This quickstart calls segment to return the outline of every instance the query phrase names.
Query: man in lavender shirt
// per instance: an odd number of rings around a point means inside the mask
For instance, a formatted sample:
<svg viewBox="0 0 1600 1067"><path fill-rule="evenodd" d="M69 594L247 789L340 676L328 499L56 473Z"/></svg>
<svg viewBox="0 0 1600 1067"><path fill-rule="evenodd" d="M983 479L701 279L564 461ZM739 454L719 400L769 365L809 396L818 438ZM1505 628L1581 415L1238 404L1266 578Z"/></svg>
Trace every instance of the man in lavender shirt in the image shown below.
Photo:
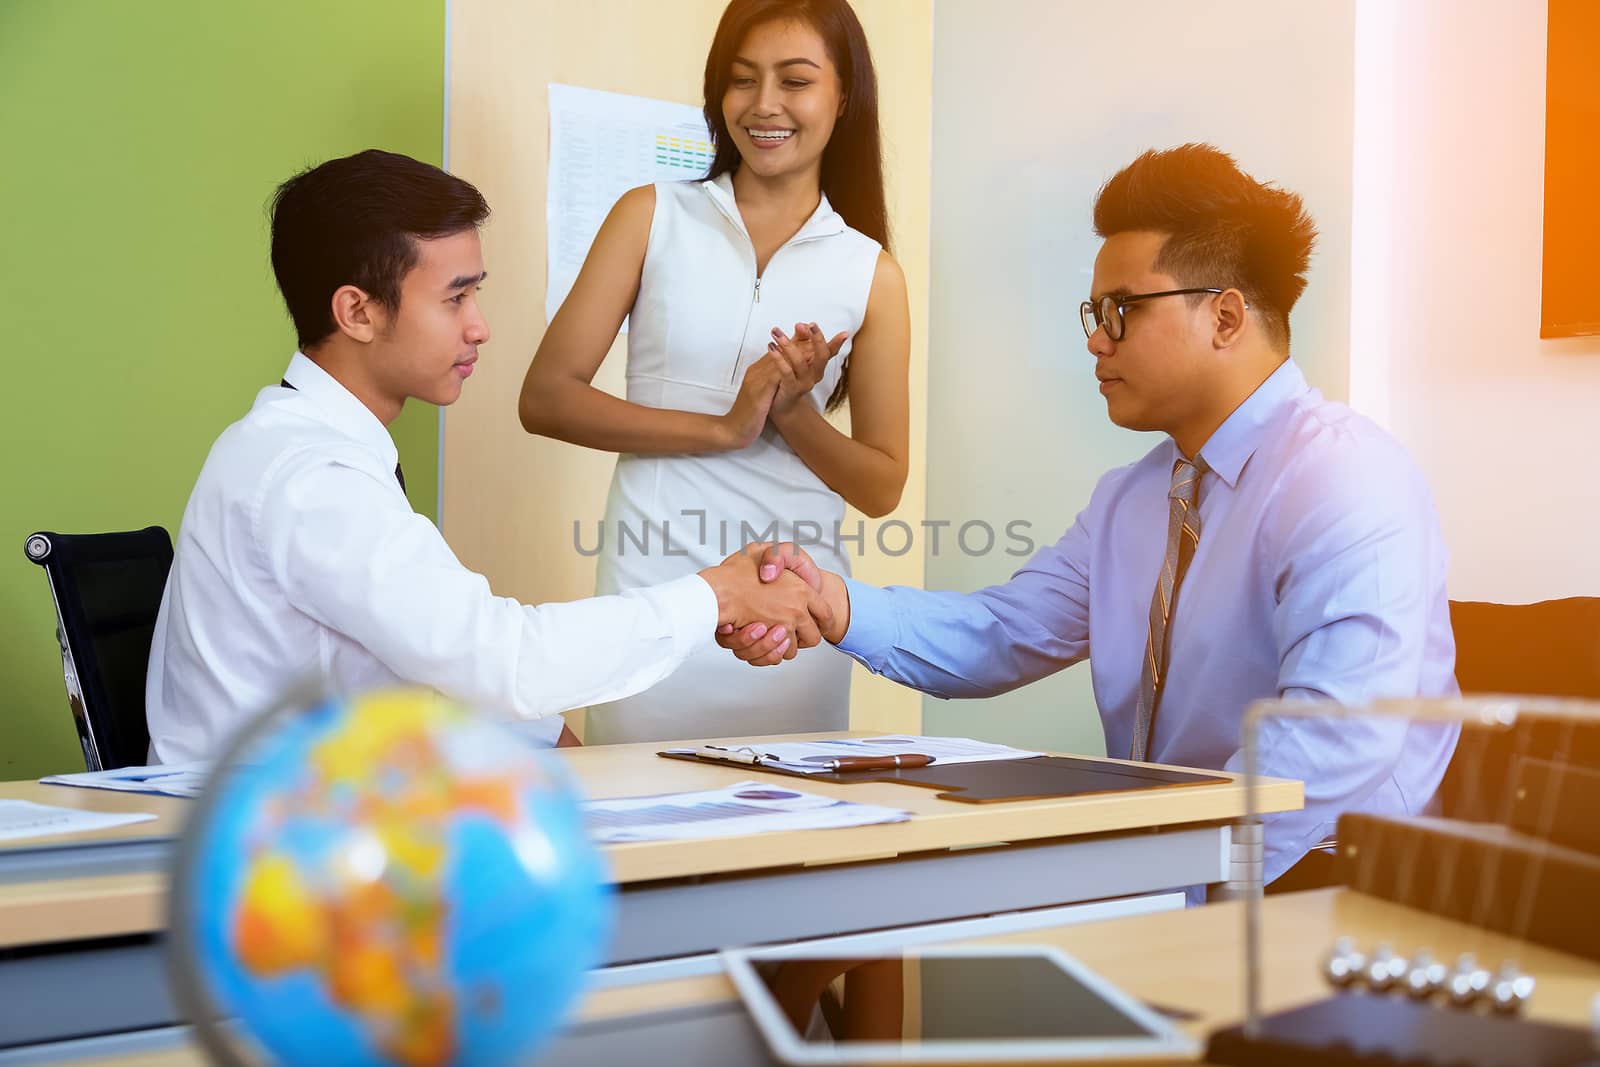
<svg viewBox="0 0 1600 1067"><path fill-rule="evenodd" d="M1241 719L1251 701L1274 697L1362 704L1378 698L1455 695L1454 647L1445 588L1446 554L1429 488L1403 448L1376 424L1312 390L1289 355L1289 312L1302 291L1315 230L1297 195L1255 181L1210 145L1187 145L1140 157L1105 184L1094 206L1094 227L1103 240L1082 318L1110 419L1119 426L1164 434L1142 460L1104 474L1072 527L1003 584L968 594L870 586L816 569L793 545L769 549L768 576L785 563L819 584L835 615L823 635L874 672L939 697L967 698L1001 694L1088 658L1109 755L1199 767L1242 770ZM1305 810L1267 817L1264 880L1278 880L1329 835L1343 811L1416 815L1430 803L1455 747L1456 729L1398 720L1269 719L1262 735L1261 772L1305 781ZM721 634L718 641L752 663L771 659L754 628ZM1323 856L1314 852L1295 873L1302 882Z"/></svg>

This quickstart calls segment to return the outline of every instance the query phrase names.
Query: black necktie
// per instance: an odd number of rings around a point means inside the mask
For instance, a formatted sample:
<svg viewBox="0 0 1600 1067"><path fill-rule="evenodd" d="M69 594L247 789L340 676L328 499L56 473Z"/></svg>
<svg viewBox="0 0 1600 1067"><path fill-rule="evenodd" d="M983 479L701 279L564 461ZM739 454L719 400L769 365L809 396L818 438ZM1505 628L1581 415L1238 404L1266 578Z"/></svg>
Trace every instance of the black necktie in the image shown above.
<svg viewBox="0 0 1600 1067"><path fill-rule="evenodd" d="M395 477L403 493L407 492L401 464L397 462L394 472ZM297 391L296 387L286 379L281 379L280 385L286 388Z"/></svg>

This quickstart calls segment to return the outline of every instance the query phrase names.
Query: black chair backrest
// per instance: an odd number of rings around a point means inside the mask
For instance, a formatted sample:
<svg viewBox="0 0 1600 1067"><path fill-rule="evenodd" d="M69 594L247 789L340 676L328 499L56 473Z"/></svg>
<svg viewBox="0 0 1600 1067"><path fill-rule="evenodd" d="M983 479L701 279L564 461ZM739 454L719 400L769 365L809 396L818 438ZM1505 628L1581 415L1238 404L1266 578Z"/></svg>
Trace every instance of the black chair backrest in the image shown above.
<svg viewBox="0 0 1600 1067"><path fill-rule="evenodd" d="M1600 699L1600 597L1576 597L1526 604L1451 601L1450 611L1457 649L1456 677L1464 694L1501 693ZM1465 730L1439 791L1444 815L1471 821L1503 822L1518 758L1555 760L1573 767L1600 769L1600 725L1546 720L1521 721L1505 731Z"/></svg>
<svg viewBox="0 0 1600 1067"><path fill-rule="evenodd" d="M145 713L145 682L153 633L173 555L171 539L164 527L153 526L139 531L75 535L42 532L31 535L24 545L29 559L45 568L57 613L57 625L68 697L88 770L146 764L149 739Z"/></svg>

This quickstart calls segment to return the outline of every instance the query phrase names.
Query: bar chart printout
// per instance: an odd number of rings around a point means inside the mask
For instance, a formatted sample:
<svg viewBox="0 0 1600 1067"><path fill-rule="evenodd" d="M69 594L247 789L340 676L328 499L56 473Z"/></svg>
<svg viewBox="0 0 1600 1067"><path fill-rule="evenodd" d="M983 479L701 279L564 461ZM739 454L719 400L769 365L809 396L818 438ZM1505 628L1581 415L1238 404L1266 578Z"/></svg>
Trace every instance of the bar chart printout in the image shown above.
<svg viewBox="0 0 1600 1067"><path fill-rule="evenodd" d="M552 83L549 87L550 146L546 214L548 242L546 317L551 320L565 299L606 216L623 193L634 187L665 181L696 180L708 174L713 154L710 136L700 109L691 105Z"/></svg>

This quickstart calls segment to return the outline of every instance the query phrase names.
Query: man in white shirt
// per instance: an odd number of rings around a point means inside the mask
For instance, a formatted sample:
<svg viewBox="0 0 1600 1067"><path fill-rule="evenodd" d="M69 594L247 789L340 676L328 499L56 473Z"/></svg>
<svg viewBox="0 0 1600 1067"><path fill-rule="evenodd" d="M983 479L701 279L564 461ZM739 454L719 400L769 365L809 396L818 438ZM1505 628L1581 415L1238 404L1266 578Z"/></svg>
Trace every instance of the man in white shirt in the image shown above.
<svg viewBox="0 0 1600 1067"><path fill-rule="evenodd" d="M478 230L489 208L472 185L409 157L370 150L314 168L282 184L273 203L272 264L300 342L280 384L264 388L245 417L223 431L207 458L184 514L151 651L146 696L153 762L213 759L236 729L302 678L320 678L341 694L396 684L422 684L484 711L548 723L539 733L554 742L563 710L631 695L664 678L723 625L762 625L768 658L787 656L820 640L811 614L828 612L802 578L786 573L772 585L758 581L756 556L742 552L696 575L619 595L536 607L493 595L486 579L461 565L435 526L407 503L395 446L386 429L410 398L445 406L456 401L490 331L475 297L485 275Z"/></svg>

